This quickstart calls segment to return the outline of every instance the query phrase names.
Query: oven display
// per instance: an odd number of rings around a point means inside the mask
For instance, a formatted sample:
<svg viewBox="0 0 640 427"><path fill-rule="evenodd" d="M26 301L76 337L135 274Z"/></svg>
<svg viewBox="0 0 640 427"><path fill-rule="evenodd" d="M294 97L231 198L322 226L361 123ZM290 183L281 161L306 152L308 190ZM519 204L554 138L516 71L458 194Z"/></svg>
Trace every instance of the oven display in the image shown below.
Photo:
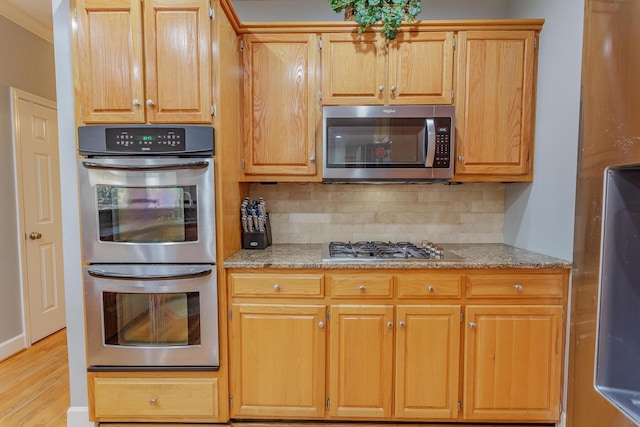
<svg viewBox="0 0 640 427"><path fill-rule="evenodd" d="M185 151L185 128L105 128L106 144L106 149L110 152L133 153L162 153L181 152Z"/></svg>

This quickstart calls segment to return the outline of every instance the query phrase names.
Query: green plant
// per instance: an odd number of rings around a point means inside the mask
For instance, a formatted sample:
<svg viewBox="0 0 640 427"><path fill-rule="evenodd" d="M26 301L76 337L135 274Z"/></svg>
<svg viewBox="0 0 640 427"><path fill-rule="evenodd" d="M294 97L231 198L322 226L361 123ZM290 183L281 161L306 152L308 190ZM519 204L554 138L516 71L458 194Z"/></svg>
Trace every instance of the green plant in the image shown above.
<svg viewBox="0 0 640 427"><path fill-rule="evenodd" d="M403 21L412 22L422 9L421 0L329 0L333 10L338 13L349 8L353 8L354 18L359 25L358 32L361 33L371 26L378 23L382 24L382 32L385 36L387 40L394 40Z"/></svg>

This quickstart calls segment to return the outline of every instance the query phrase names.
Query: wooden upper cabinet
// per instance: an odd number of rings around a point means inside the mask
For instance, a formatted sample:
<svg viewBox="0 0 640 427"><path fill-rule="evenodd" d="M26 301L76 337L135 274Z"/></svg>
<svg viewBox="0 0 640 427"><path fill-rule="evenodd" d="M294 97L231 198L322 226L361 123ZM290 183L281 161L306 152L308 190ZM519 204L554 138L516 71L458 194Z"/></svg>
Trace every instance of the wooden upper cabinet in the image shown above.
<svg viewBox="0 0 640 427"><path fill-rule="evenodd" d="M144 97L142 13L139 0L77 0L78 18L77 38L78 42L78 65L81 112L82 119L85 123L116 122L145 123Z"/></svg>
<svg viewBox="0 0 640 427"><path fill-rule="evenodd" d="M453 59L453 32L401 32L394 41L387 43L380 34L370 32L362 34L350 33L328 33L322 35L322 60L323 66L322 89L323 105L373 105L396 104L448 104L452 103Z"/></svg>
<svg viewBox="0 0 640 427"><path fill-rule="evenodd" d="M463 31L459 33L456 100L456 149L457 155L454 180L467 181L479 180L486 181L531 181L533 177L533 130L535 106L534 87L536 70L535 31Z"/></svg>
<svg viewBox="0 0 640 427"><path fill-rule="evenodd" d="M296 176L300 175L310 180L309 176L316 175L316 124L318 108L318 92L316 80L319 51L316 34L251 34L243 37L244 87L244 171L246 180L262 180L249 175Z"/></svg>
<svg viewBox="0 0 640 427"><path fill-rule="evenodd" d="M77 33L79 87L81 108L81 120L86 123L211 123L212 86L211 67L209 0L186 0L177 3L171 0L147 0L142 3L138 0L78 0L79 23Z"/></svg>

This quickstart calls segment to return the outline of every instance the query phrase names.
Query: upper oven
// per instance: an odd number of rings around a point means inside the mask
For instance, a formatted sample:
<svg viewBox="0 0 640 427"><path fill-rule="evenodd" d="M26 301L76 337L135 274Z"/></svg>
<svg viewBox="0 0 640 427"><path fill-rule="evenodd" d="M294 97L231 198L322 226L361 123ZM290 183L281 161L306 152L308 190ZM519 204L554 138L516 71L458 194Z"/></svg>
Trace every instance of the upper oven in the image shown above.
<svg viewBox="0 0 640 427"><path fill-rule="evenodd" d="M215 263L214 165L213 160L213 128L201 126L184 126L149 125L145 126L92 126L79 128L79 150L82 157L78 160L80 203L82 223L83 261L89 263Z"/></svg>

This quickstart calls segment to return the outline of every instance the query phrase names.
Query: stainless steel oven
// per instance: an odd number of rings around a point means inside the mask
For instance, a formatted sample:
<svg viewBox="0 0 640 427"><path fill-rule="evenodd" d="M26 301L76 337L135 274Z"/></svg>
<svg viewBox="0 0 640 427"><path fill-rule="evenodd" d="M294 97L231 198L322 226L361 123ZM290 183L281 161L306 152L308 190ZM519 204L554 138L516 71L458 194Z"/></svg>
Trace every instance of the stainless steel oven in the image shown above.
<svg viewBox="0 0 640 427"><path fill-rule="evenodd" d="M84 285L87 326L87 361L92 368L116 366L160 367L196 366L209 367L219 367L216 270L214 265L150 265L95 264L84 267Z"/></svg>
<svg viewBox="0 0 640 427"><path fill-rule="evenodd" d="M83 276L89 369L140 369L176 367L215 369L219 366L218 313L215 240L214 139L213 128L204 126L152 125L82 126L78 131L80 158L78 162L84 272Z"/></svg>

